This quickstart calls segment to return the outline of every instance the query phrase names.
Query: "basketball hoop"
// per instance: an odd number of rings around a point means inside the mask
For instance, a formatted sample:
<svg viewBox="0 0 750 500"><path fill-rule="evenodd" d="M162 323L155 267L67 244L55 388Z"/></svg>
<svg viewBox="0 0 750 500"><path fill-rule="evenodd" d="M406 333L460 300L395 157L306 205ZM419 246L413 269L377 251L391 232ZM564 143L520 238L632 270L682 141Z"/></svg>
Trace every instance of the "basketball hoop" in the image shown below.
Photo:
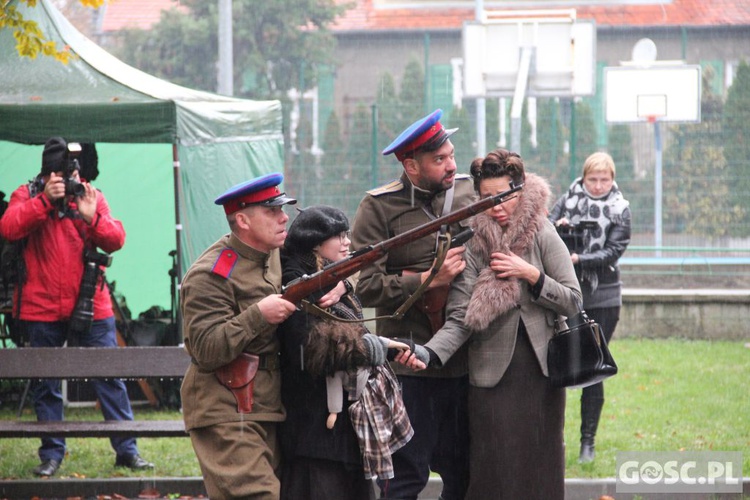
<svg viewBox="0 0 750 500"><path fill-rule="evenodd" d="M595 93L594 62L596 31L593 21L576 21L575 9L552 9L546 10L497 11L487 10L482 12L481 20L464 23L462 36L463 46L463 97L474 98L515 97L519 81L523 82L524 97L562 97L591 95ZM529 70L525 71L523 52L533 53Z"/></svg>
<svg viewBox="0 0 750 500"><path fill-rule="evenodd" d="M664 66L657 65L646 68L631 66L610 67L604 68L605 87L606 119L608 123L631 123L700 122L700 66L696 65Z"/></svg>

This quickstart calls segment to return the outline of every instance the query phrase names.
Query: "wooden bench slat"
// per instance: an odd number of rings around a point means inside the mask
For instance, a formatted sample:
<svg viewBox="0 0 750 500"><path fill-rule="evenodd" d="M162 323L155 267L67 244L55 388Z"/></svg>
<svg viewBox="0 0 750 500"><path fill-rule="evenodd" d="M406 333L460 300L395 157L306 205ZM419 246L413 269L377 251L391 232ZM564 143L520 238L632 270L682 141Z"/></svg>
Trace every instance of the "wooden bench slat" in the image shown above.
<svg viewBox="0 0 750 500"><path fill-rule="evenodd" d="M56 437L122 437L129 436L152 437L188 437L183 420L136 420L134 421L48 421L44 422L24 421L0 421L0 438Z"/></svg>
<svg viewBox="0 0 750 500"><path fill-rule="evenodd" d="M115 378L131 379L154 378L180 378L184 376L191 360L184 349L177 346L163 347L134 347L100 348L67 347L61 348L32 348L0 349L0 379L92 379ZM133 436L148 437L188 437L183 420L138 420L134 421L47 421L43 422L27 421L0 421L0 438L63 437L97 437L104 438Z"/></svg>
<svg viewBox="0 0 750 500"><path fill-rule="evenodd" d="M115 378L140 378L157 377L166 378L183 377L190 363L190 358L182 346L162 347L84 348L80 347L0 349L0 379L17 379L40 378L63 379Z"/></svg>

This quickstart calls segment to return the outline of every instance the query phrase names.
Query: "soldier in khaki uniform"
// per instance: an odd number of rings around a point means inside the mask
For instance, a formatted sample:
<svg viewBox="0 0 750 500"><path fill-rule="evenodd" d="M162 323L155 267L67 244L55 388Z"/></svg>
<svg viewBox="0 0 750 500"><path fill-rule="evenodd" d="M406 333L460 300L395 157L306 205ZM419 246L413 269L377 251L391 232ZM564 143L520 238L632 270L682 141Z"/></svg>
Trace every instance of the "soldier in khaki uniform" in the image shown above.
<svg viewBox="0 0 750 500"><path fill-rule="evenodd" d="M193 264L185 275L181 289L181 302L185 348L193 359L181 386L184 421L200 464L208 495L213 500L236 498L275 500L279 498L279 481L276 474L279 464L276 425L286 417L280 397L279 343L275 334L276 326L292 314L296 306L280 297L281 269L278 249L284 244L288 217L282 210L283 205L297 203L277 189L284 177L280 174L270 174L233 187L216 200L216 204L223 205L231 231L206 250ZM228 386L238 387L233 391L219 381L229 368ZM255 360L238 366L239 360Z"/></svg>
<svg viewBox="0 0 750 500"><path fill-rule="evenodd" d="M468 423L466 413L468 383L465 347L439 369L433 367L416 373L398 363L393 365L403 389L403 397L415 434L411 441L393 455L394 479L379 482L381 498L415 499L426 484L431 470L441 474L444 486L441 498L445 500L462 500L468 483ZM440 124L441 110L437 110L408 127L382 154L394 153L404 168L401 178L379 188L369 191L360 204L353 224L352 243L354 250L382 241L477 201L469 176L457 174L453 146L449 138L457 129L446 129ZM391 315L426 280L436 256L437 236L431 236L391 251L386 258L361 271L356 291L365 307L376 307L377 315ZM444 311L440 309L430 317L423 308L424 302L418 301L401 320L378 320L377 335L410 339L417 344L425 344L442 324ZM446 292L451 280L466 267L462 257L464 246L451 250L430 285L430 289L442 288ZM457 225L446 229L454 236L463 229ZM437 356L430 352L431 366L439 363ZM460 226L469 226L466 219Z"/></svg>

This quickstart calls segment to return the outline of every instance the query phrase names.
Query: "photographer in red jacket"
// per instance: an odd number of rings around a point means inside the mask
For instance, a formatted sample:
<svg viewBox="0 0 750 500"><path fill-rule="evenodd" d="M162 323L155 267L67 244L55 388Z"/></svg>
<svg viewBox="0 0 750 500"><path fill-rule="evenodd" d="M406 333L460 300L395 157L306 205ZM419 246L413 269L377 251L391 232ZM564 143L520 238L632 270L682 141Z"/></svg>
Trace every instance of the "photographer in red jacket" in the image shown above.
<svg viewBox="0 0 750 500"><path fill-rule="evenodd" d="M96 252L97 247L110 254L123 247L126 234L120 221L113 218L104 195L80 177L74 146L58 136L46 141L42 157L42 170L34 180L15 189L0 223L0 234L9 241L21 243L22 264L13 300L13 315L32 347L62 347L66 341L85 347L116 347L116 327L110 296L103 282L103 266L109 265L109 256ZM133 414L124 383L120 380L94 380L93 383L105 420L133 420ZM36 414L39 421L63 421L63 402L60 380L41 380L36 382L33 393ZM65 455L65 439L44 437L39 452L41 463L32 471L39 476L51 476L56 473ZM115 465L138 469L153 468L152 464L140 457L134 438L112 438L111 443L116 453Z"/></svg>

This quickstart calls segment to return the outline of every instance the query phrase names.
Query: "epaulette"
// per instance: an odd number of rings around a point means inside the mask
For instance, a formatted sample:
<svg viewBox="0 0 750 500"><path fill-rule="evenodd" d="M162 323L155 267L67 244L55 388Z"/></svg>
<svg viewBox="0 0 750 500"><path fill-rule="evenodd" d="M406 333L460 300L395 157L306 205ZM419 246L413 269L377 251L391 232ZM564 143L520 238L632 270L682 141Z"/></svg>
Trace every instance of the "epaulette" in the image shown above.
<svg viewBox="0 0 750 500"><path fill-rule="evenodd" d="M212 272L221 276L226 279L229 278L239 257L236 251L230 248L225 248L220 253L212 268Z"/></svg>
<svg viewBox="0 0 750 500"><path fill-rule="evenodd" d="M367 194L374 196L378 196L389 193L398 192L404 188L404 184L400 179L396 179L385 185L367 191Z"/></svg>

